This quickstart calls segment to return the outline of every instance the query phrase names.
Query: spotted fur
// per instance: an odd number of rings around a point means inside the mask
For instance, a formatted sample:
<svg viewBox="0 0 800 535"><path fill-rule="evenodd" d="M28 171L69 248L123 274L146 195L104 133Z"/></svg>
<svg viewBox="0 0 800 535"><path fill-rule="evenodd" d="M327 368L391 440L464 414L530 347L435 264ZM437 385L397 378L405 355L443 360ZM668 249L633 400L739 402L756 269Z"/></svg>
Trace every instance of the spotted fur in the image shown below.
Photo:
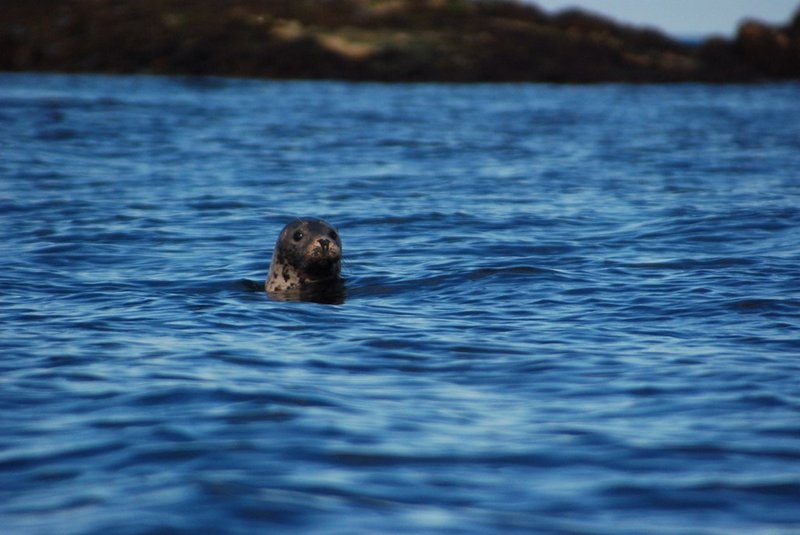
<svg viewBox="0 0 800 535"><path fill-rule="evenodd" d="M325 287L331 284L341 284L341 258L342 250L341 241L335 229L323 220L297 220L286 225L279 236L274 250L270 267L265 283L265 289L270 295L303 290L309 288Z"/></svg>

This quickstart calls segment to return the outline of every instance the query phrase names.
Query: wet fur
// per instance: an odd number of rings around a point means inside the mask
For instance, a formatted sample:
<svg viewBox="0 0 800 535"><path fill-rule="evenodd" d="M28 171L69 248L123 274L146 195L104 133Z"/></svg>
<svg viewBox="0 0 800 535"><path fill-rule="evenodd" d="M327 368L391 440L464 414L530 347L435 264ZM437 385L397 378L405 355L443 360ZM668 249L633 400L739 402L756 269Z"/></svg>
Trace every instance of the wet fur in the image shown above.
<svg viewBox="0 0 800 535"><path fill-rule="evenodd" d="M269 272L265 284L265 290L271 294L284 294L316 289L322 290L330 286L341 286L341 242L337 232L332 226L322 220L297 220L286 225L279 236L274 250ZM295 239L299 235L303 236L299 239Z"/></svg>

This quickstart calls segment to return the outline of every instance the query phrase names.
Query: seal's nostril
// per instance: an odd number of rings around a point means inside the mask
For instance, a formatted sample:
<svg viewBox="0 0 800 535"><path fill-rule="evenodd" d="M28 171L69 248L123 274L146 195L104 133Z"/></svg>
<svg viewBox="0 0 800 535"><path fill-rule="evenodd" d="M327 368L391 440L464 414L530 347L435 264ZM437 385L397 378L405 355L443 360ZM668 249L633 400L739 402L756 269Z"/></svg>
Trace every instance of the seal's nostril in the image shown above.
<svg viewBox="0 0 800 535"><path fill-rule="evenodd" d="M329 249L330 241L327 239L319 239L318 242L324 253Z"/></svg>

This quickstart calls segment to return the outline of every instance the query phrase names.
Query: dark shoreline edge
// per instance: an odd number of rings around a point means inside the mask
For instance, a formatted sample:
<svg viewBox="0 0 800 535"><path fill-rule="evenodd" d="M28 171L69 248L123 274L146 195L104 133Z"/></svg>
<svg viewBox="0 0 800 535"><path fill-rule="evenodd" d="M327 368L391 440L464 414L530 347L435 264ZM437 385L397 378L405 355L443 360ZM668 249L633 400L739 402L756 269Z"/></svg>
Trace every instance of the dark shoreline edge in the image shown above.
<svg viewBox="0 0 800 535"><path fill-rule="evenodd" d="M126 4L112 0L0 0L0 71L223 76L253 78L401 82L673 83L677 82L746 83L800 79L800 8L786 26L777 27L754 21L743 21L734 39L712 37L698 44L685 43L654 30L621 25L596 15L570 10L550 16L533 5L509 0L247 0L224 2L212 0L140 0Z"/></svg>

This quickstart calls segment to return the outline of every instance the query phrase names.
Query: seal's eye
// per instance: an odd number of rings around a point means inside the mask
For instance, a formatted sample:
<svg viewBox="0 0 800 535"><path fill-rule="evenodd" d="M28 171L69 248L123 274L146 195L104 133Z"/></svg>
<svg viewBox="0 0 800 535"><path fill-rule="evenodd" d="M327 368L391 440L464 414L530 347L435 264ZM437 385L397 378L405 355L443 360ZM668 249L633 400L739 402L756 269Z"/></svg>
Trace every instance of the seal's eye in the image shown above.
<svg viewBox="0 0 800 535"><path fill-rule="evenodd" d="M303 237L304 236L302 231L298 230L293 234L293 240L297 242L299 242Z"/></svg>
<svg viewBox="0 0 800 535"><path fill-rule="evenodd" d="M336 240L338 239L338 235L335 230L334 232L333 230L329 233L329 237L334 240Z"/></svg>

